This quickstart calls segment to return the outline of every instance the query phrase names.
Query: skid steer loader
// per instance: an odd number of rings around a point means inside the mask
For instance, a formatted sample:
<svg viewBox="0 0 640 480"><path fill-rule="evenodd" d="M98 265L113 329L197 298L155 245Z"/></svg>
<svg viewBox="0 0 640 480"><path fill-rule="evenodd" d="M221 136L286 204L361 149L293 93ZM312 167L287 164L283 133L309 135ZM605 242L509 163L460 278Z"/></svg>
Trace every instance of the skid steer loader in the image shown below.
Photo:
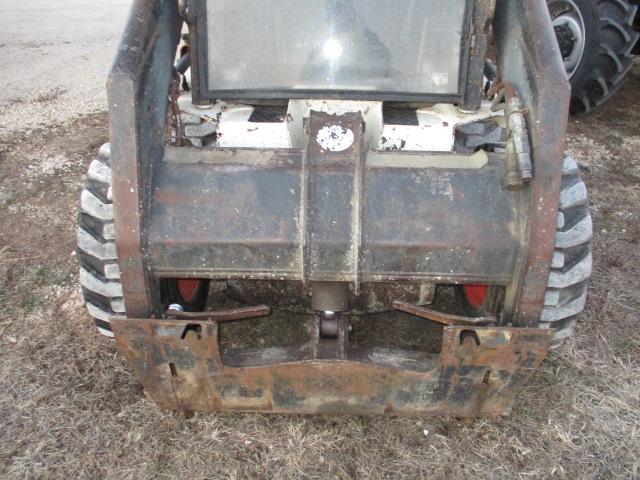
<svg viewBox="0 0 640 480"><path fill-rule="evenodd" d="M575 162L563 156L570 91L545 0L422 0L398 3L387 0L264 0L136 0L108 82L111 141L90 166L80 205L78 240L80 276L87 307L101 333L109 334L159 407L183 411L228 411L481 416L508 413L515 397L550 349L570 334L584 305L591 266L591 226L586 193ZM272 333L269 340L244 341L257 332ZM393 339L401 329L408 339L403 345Z"/></svg>

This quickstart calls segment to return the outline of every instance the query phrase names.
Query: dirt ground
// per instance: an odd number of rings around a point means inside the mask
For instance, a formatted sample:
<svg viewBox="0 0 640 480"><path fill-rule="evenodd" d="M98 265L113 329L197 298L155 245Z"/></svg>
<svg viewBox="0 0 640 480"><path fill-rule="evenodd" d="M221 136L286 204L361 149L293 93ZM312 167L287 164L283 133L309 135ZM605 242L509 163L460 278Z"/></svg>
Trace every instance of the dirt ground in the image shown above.
<svg viewBox="0 0 640 480"><path fill-rule="evenodd" d="M187 422L177 413L158 410L146 400L141 387L111 341L97 334L83 306L74 251L76 212L84 171L108 135L105 112L3 135L0 141L0 445L0 478L203 479L320 479L481 478L514 479L545 478L576 479L640 478L640 330L637 322L640 310L640 164L636 153L640 150L640 62L636 62L620 93L600 111L570 120L567 151L577 159L590 192L594 229L594 271L585 312L574 336L561 348L552 352L520 395L511 417L466 422L455 418L378 418L351 416L304 416L204 413Z"/></svg>

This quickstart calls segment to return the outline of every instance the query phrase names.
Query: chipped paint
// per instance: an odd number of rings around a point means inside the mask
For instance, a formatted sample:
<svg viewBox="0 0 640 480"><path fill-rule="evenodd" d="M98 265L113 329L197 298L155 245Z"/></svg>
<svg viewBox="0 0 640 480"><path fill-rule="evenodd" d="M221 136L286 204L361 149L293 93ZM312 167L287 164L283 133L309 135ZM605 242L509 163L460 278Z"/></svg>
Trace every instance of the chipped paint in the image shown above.
<svg viewBox="0 0 640 480"><path fill-rule="evenodd" d="M416 114L418 121L418 125L394 125L384 124L378 145L379 150L421 151L446 152L453 150L456 129L462 125L488 119L492 119L500 124L504 124L504 113L491 111L491 102L483 101L479 110L469 113L462 113L455 105L445 104L436 104L430 107L417 109Z"/></svg>
<svg viewBox="0 0 640 480"><path fill-rule="evenodd" d="M315 141L320 145L322 149L332 152L340 152L345 150L353 144L354 138L354 134L352 130L338 125L329 125L323 127L319 130Z"/></svg>

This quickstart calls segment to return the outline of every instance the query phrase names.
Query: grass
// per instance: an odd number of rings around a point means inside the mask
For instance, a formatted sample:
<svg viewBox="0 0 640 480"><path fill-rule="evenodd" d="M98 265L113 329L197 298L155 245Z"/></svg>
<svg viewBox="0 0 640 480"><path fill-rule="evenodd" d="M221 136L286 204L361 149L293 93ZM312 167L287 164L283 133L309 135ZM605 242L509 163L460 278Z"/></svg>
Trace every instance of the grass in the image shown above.
<svg viewBox="0 0 640 480"><path fill-rule="evenodd" d="M568 149L585 168L583 175L590 190L594 223L594 269L587 306L575 334L561 348L552 352L520 395L510 417L469 421L453 418L399 418L202 413L188 422L175 412L161 411L147 400L139 384L112 343L96 333L82 305L73 256L77 193L97 139L106 137L106 115L90 116L48 132L41 132L6 145L0 171L0 188L11 186L17 193L12 204L0 212L0 429L0 479L72 478L95 479L415 479L484 478L507 479L640 479L640 330L637 323L640 310L640 224L637 151L640 140L637 89L640 77L637 65L624 88L608 105L595 114L570 120ZM64 174L33 169L34 159L70 150L84 159ZM41 180L52 194L43 198L35 193ZM610 132L626 141L611 141ZM618 114L633 111L633 118Z"/></svg>

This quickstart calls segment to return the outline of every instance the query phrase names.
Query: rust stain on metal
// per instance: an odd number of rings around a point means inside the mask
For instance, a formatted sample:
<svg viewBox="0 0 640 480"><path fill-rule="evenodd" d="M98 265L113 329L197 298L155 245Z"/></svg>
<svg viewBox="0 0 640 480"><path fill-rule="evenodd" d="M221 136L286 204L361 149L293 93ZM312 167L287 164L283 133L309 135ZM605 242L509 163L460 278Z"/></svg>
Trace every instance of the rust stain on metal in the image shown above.
<svg viewBox="0 0 640 480"><path fill-rule="evenodd" d="M222 352L219 347L217 321L199 321L196 329L191 320L112 319L117 345L160 408L185 411L254 411L267 412L419 415L446 414L462 416L492 416L507 412L521 388L546 355L553 331L527 328L445 327L441 354L424 354L412 357L410 352L358 348L350 344L345 336L334 340L312 335L317 346L304 346L298 349L247 349Z"/></svg>
<svg viewBox="0 0 640 480"><path fill-rule="evenodd" d="M192 312L187 312L170 309L166 311L165 315L167 319L188 320L214 321L219 322L253 318L260 316L268 315L271 311L269 307L262 305L257 306L218 311Z"/></svg>
<svg viewBox="0 0 640 480"><path fill-rule="evenodd" d="M393 307L399 310L449 326L471 325L480 326L495 323L497 319L492 315L487 315L483 317L477 317L475 318L449 314L435 311L428 308L401 301L393 301Z"/></svg>

